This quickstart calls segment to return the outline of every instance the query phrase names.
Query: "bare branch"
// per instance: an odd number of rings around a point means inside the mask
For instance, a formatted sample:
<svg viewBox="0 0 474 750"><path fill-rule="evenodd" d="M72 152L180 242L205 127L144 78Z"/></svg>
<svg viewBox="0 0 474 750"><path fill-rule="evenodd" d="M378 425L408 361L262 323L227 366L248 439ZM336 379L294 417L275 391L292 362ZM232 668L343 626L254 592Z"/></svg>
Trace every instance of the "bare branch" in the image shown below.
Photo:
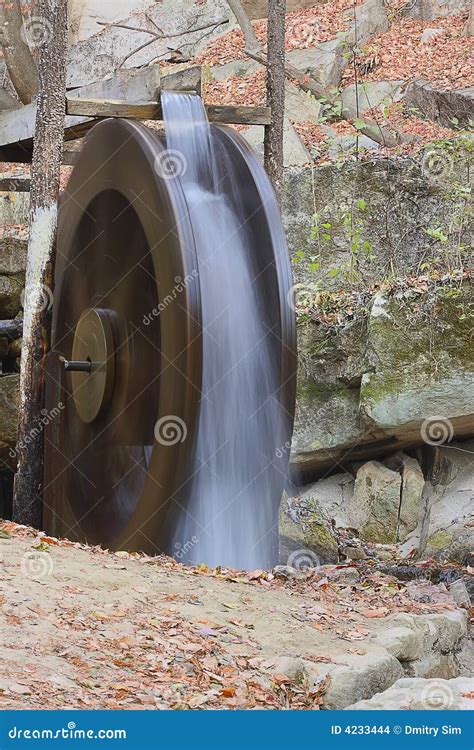
<svg viewBox="0 0 474 750"><path fill-rule="evenodd" d="M245 45L245 51L247 56L265 66L268 65L266 52L256 37L252 24L240 0L227 0L228 4L238 21L244 35ZM321 84L307 74L299 70L287 62L285 62L285 74L288 79L297 83L298 87L307 92L310 92L316 99L326 98L326 92Z"/></svg>

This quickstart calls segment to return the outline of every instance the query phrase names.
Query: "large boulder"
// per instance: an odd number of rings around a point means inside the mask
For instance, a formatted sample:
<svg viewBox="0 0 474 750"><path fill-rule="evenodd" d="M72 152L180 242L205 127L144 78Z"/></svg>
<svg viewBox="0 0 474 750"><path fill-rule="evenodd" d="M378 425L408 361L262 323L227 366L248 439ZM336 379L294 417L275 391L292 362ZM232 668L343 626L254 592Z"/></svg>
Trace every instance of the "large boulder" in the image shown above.
<svg viewBox="0 0 474 750"><path fill-rule="evenodd" d="M411 83L407 88L405 94L405 105L420 113L421 117L431 120L443 126L448 127L466 128L470 128L474 118L474 87L463 89L437 89L428 81L419 80Z"/></svg>
<svg viewBox="0 0 474 750"><path fill-rule="evenodd" d="M471 0L415 0L410 5L409 15L424 21L431 21L441 17L445 17L453 15L457 15L465 12L469 9Z"/></svg>
<svg viewBox="0 0 474 750"><path fill-rule="evenodd" d="M367 700L361 700L354 704L347 706L345 710L404 710L408 711L427 710L474 710L474 702L472 697L474 690L474 679L467 677L457 677L449 680L442 679L402 678L384 692L378 693Z"/></svg>
<svg viewBox="0 0 474 750"><path fill-rule="evenodd" d="M468 437L474 433L474 362L471 313L473 291L468 286L424 287L419 290L408 289L373 296L368 302L369 311L350 316L346 324L332 326L303 318L299 325L299 349L298 398L291 460L294 468L307 476L331 468L386 455L406 446L446 443L455 436ZM413 517L418 511L420 476L415 477L408 466L406 480L416 484Z"/></svg>
<svg viewBox="0 0 474 750"><path fill-rule="evenodd" d="M311 162L311 157L289 120L286 116L284 121L283 142L283 158L285 167L290 167L301 166ZM264 144L264 126L254 125L245 130L241 133L263 162Z"/></svg>
<svg viewBox="0 0 474 750"><path fill-rule="evenodd" d="M370 541L390 544L396 542L401 495L401 477L399 473L391 470L376 461L371 461L361 466L357 473L350 512L352 521L351 525L360 530L361 537Z"/></svg>

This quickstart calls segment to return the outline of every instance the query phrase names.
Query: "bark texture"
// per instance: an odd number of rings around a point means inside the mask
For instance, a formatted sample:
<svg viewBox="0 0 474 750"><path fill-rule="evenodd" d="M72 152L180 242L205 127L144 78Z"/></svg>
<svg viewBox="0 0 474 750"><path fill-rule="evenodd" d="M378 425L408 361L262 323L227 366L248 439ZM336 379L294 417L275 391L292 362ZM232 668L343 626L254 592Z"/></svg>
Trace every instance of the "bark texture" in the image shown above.
<svg viewBox="0 0 474 750"><path fill-rule="evenodd" d="M277 194L280 199L283 179L283 139L285 96L285 22L286 0L269 0L268 11L267 77L267 101L272 113L271 124L265 128L264 149L264 156L265 166Z"/></svg>
<svg viewBox="0 0 474 750"><path fill-rule="evenodd" d="M28 38L28 22L24 23L20 6L20 0L0 0L0 25L5 61L10 78L20 101L24 104L30 103L38 90L38 74L36 64L27 42Z"/></svg>
<svg viewBox="0 0 474 750"><path fill-rule="evenodd" d="M18 471L15 480L13 515L17 522L40 527L42 522L43 444L44 437L41 420L44 403L44 361L50 341L50 315L53 298L54 246L56 229L60 168L62 156L65 107L67 34L67 0L38 0L35 17L41 19L48 31L39 50L39 86L31 180L30 228L24 304L24 326L22 354L19 432L17 449Z"/></svg>

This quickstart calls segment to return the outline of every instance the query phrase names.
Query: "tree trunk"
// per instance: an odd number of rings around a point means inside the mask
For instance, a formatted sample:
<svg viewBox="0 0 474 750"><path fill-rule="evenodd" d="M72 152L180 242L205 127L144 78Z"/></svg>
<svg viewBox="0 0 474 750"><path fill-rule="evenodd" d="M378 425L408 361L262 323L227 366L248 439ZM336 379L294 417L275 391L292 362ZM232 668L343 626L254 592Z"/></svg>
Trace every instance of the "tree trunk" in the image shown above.
<svg viewBox="0 0 474 750"><path fill-rule="evenodd" d="M283 142L285 91L285 22L286 0L269 0L268 13L267 73L267 100L272 112L271 124L265 128L264 149L264 159L266 168L278 197L281 199L283 176Z"/></svg>
<svg viewBox="0 0 474 750"><path fill-rule="evenodd" d="M474 36L474 0L471 0L471 4L468 19L463 31L464 36Z"/></svg>
<svg viewBox="0 0 474 750"><path fill-rule="evenodd" d="M20 0L0 0L0 25L5 62L11 81L20 100L23 104L29 104L38 91L38 76L36 64L28 45L28 39L35 31L33 24L40 23L39 16L25 22L21 13Z"/></svg>
<svg viewBox="0 0 474 750"><path fill-rule="evenodd" d="M67 0L38 0L36 13L49 32L39 50L39 86L31 180L31 195L28 256L25 288L23 340L21 370L19 431L17 448L18 470L15 480L13 515L17 522L40 527L42 520L43 452L42 410L44 406L44 360L49 346L54 265L54 247L56 230L60 169L62 157L65 108L67 33Z"/></svg>

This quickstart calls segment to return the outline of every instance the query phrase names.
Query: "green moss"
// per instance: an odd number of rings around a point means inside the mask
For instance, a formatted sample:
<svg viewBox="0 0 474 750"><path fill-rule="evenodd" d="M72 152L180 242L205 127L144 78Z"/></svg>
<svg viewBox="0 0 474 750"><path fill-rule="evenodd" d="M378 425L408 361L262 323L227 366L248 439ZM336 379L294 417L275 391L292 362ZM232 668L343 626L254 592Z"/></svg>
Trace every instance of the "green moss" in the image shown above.
<svg viewBox="0 0 474 750"><path fill-rule="evenodd" d="M452 536L449 532L442 530L436 532L428 538L427 545L427 549L438 552L444 550L450 546L454 541Z"/></svg>
<svg viewBox="0 0 474 750"><path fill-rule="evenodd" d="M310 547L330 557L337 556L337 545L336 541L330 532L327 527L327 522L320 516L312 512L310 516L305 522L304 527L304 536L306 544Z"/></svg>

